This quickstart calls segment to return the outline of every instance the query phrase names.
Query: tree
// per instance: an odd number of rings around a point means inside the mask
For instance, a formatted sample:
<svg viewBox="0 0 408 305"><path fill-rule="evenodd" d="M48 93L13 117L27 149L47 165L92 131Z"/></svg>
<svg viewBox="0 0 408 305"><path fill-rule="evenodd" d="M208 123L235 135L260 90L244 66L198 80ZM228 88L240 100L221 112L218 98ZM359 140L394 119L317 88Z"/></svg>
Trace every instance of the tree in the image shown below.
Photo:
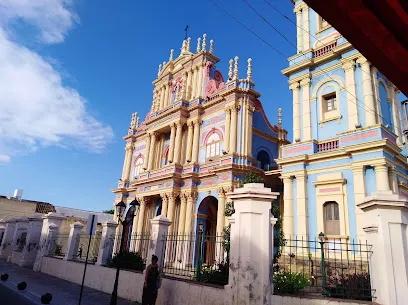
<svg viewBox="0 0 408 305"><path fill-rule="evenodd" d="M114 214L114 210L112 209L108 210L104 210L103 213L108 214Z"/></svg>

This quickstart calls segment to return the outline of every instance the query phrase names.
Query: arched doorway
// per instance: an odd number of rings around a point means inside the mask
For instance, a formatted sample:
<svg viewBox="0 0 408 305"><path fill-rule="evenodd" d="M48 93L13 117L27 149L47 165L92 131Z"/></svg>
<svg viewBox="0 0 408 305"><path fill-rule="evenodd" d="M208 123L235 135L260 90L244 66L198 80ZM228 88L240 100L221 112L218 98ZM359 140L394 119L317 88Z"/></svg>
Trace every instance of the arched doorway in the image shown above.
<svg viewBox="0 0 408 305"><path fill-rule="evenodd" d="M260 150L258 153L256 158L261 169L265 171L270 170L270 166L271 162L270 161L270 157L268 153L264 150Z"/></svg>
<svg viewBox="0 0 408 305"><path fill-rule="evenodd" d="M197 218L197 233L199 233L201 226L203 234L202 239L199 243L196 254L196 259L200 259L204 263L208 265L213 265L215 261L216 253L216 230L217 220L218 200L212 196L208 196L203 199L199 206Z"/></svg>

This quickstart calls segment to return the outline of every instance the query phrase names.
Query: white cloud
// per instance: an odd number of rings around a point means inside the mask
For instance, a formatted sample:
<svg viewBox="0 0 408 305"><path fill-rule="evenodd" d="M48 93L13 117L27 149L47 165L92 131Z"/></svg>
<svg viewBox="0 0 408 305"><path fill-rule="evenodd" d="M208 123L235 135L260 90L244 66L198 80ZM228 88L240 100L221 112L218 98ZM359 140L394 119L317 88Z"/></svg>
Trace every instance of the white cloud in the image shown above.
<svg viewBox="0 0 408 305"><path fill-rule="evenodd" d="M8 34L4 20L22 19L39 30L43 41L49 43L62 41L76 19L75 15L66 8L70 1L64 0L0 0L0 20L4 21L0 26L0 153L14 153L21 150L32 151L41 146L56 145L68 148L72 147L100 151L110 142L113 136L112 128L105 126L87 111L87 102L75 89L64 86L62 77L52 64L38 54L21 44L11 40Z"/></svg>
<svg viewBox="0 0 408 305"><path fill-rule="evenodd" d="M5 163L9 163L11 161L11 157L5 154L0 154L0 164Z"/></svg>

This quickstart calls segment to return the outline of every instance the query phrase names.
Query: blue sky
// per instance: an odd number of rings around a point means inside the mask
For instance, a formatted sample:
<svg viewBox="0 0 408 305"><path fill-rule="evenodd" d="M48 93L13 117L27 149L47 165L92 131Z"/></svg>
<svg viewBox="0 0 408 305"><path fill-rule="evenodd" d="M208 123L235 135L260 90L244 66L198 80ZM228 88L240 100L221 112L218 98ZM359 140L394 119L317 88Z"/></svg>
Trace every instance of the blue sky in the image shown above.
<svg viewBox="0 0 408 305"><path fill-rule="evenodd" d="M124 155L124 142L122 138L127 132L132 113L137 111L143 119L151 106L153 85L159 64L168 60L171 48L178 55L184 35L184 28L188 24L194 50L197 38L206 33L209 40L214 39L215 53L221 60L217 67L226 76L228 72L228 60L238 55L240 59L240 77L245 75L247 58L252 57L253 78L267 114L272 124L276 124L278 106L283 108L283 125L291 134L292 118L292 99L286 77L279 72L288 65L286 58L295 54L295 48L260 19L242 0L216 0L218 4L285 55L280 55L216 7L211 0L198 1L129 1L40 0L34 1L0 0L0 97L0 194L11 194L16 187L24 189L23 198L50 202L56 205L100 211L111 208L114 197L111 192L121 175ZM250 3L257 9L295 45L297 28L261 0L255 0ZM294 21L293 6L290 1L268 0Z"/></svg>

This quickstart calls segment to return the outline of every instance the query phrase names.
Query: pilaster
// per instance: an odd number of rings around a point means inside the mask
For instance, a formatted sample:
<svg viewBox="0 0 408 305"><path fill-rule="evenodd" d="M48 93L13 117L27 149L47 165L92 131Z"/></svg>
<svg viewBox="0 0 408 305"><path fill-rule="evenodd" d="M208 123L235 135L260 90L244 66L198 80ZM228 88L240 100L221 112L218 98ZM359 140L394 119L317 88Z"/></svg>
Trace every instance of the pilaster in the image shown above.
<svg viewBox="0 0 408 305"><path fill-rule="evenodd" d="M347 96L348 119L349 123L349 130L355 130L357 124L359 124L358 111L358 107L356 95L355 72L355 61L345 61L342 66L345 72L345 77Z"/></svg>
<svg viewBox="0 0 408 305"><path fill-rule="evenodd" d="M146 136L146 144L144 160L143 165L143 169L146 170L148 169L149 160L150 144L151 140L150 137L151 137L149 133L147 133Z"/></svg>
<svg viewBox="0 0 408 305"><path fill-rule="evenodd" d="M302 87L302 98L303 120L303 127L302 125L303 133L303 141L307 141L311 140L312 135L311 134L311 119L310 98L310 86L311 82L310 78L305 78L299 83Z"/></svg>
<svg viewBox="0 0 408 305"><path fill-rule="evenodd" d="M372 126L376 124L374 99L373 84L371 76L371 65L365 57L360 57L357 61L358 64L360 64L362 72L363 93L364 97L365 115L366 121L366 127Z"/></svg>
<svg viewBox="0 0 408 305"><path fill-rule="evenodd" d="M292 177L285 177L283 179L284 187L283 198L284 202L283 219L283 231L287 239L288 238L294 238L294 211L293 188L293 181Z"/></svg>
<svg viewBox="0 0 408 305"><path fill-rule="evenodd" d="M300 104L299 87L299 83L295 83L291 84L289 88L292 90L293 94L293 134L294 132L293 138L294 142L299 141L301 140L300 125Z"/></svg>

